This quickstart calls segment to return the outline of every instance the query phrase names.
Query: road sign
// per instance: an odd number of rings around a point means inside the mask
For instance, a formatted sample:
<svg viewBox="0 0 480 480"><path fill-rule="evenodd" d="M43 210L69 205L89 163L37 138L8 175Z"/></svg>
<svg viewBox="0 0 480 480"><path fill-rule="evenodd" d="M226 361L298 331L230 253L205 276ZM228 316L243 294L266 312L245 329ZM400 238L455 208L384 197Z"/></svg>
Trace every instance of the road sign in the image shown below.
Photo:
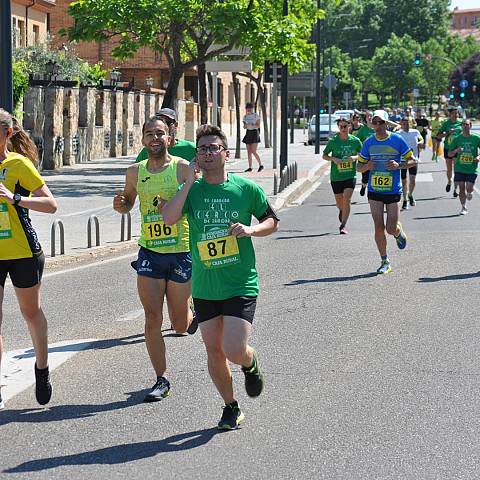
<svg viewBox="0 0 480 480"><path fill-rule="evenodd" d="M459 84L462 89L466 89L467 88L469 84L467 80L466 79L462 79L459 83Z"/></svg>
<svg viewBox="0 0 480 480"><path fill-rule="evenodd" d="M264 82L267 83L273 83L273 62L271 62L265 61L264 74ZM276 62L277 68L277 82L281 82L282 76L282 65L280 62Z"/></svg>
<svg viewBox="0 0 480 480"><path fill-rule="evenodd" d="M420 96L420 92L418 88L414 88L412 92L413 96L417 98L418 97Z"/></svg>
<svg viewBox="0 0 480 480"><path fill-rule="evenodd" d="M337 80L336 77L330 74L329 74L325 76L323 83L325 87L325 88L334 89L335 89L337 84Z"/></svg>
<svg viewBox="0 0 480 480"><path fill-rule="evenodd" d="M302 72L293 75L289 77L288 90L288 96L297 96L301 97L304 96L314 97L314 72Z"/></svg>
<svg viewBox="0 0 480 480"><path fill-rule="evenodd" d="M252 61L205 61L206 72L252 72Z"/></svg>

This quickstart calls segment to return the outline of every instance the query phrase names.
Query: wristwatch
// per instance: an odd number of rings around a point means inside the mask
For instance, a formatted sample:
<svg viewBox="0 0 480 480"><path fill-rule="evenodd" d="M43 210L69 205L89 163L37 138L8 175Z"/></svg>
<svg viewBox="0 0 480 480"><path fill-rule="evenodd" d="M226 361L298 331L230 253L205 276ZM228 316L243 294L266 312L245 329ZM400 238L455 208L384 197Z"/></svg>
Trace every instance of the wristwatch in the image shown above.
<svg viewBox="0 0 480 480"><path fill-rule="evenodd" d="M14 200L13 204L14 206L18 205L22 198L22 197L19 193L15 193L13 196L13 200Z"/></svg>

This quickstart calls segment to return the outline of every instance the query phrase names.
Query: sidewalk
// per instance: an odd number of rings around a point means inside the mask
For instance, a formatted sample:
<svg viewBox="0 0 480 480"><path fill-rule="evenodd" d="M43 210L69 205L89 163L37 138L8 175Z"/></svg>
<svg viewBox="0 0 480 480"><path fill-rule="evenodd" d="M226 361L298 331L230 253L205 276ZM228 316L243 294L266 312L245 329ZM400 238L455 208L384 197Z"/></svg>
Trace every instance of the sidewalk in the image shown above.
<svg viewBox="0 0 480 480"><path fill-rule="evenodd" d="M59 171L43 171L42 175L59 203L57 212L54 216L31 211L32 222L38 234L47 260L51 255L51 228L55 219L59 219L63 223L65 234L65 256L94 255L105 249L126 247L130 242L120 242L121 232L121 216L112 209L112 201L116 192L123 189L126 169L133 161L134 157L109 158L63 168ZM279 195L273 197L274 179L275 171L272 166L272 149L265 149L261 143L258 150L265 168L262 172L257 173L258 164L254 163L252 173L243 173L248 165L245 148L241 150L241 159L232 158L228 165L228 170L257 182L265 191L274 207L280 209L305 194L325 171L327 164L319 155L314 155L314 146L303 146L304 136L302 130L295 130L295 143L289 145L289 163L297 162L299 179ZM98 219L100 227L100 248L87 249L87 224L90 215L95 215ZM140 218L137 205L131 210L132 226L132 241L136 243L140 228ZM59 231L57 226L56 233L56 258L58 261L60 252ZM92 221L92 244L95 245L95 229ZM236 145L232 139L231 146Z"/></svg>

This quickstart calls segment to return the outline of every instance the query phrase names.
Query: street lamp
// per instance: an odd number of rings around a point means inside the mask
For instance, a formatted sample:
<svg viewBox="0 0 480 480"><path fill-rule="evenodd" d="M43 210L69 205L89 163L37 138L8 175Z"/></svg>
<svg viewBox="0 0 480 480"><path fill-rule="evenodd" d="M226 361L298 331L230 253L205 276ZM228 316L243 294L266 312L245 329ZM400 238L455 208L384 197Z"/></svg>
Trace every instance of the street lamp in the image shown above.
<svg viewBox="0 0 480 480"><path fill-rule="evenodd" d="M153 87L154 82L154 78L150 75L146 77L145 82L146 80L147 91L149 91L150 92L152 87Z"/></svg>
<svg viewBox="0 0 480 480"><path fill-rule="evenodd" d="M114 88L115 89L119 81L122 73L115 68L111 70L110 74L112 85Z"/></svg>

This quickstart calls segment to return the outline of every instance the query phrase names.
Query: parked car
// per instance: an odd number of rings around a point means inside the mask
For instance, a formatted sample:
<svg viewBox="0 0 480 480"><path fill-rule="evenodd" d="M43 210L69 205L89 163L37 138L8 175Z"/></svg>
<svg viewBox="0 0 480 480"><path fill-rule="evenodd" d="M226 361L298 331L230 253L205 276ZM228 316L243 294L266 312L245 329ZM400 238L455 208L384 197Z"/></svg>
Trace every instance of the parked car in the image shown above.
<svg viewBox="0 0 480 480"><path fill-rule="evenodd" d="M350 120L354 113L354 110L337 110L333 113L339 118L345 118Z"/></svg>
<svg viewBox="0 0 480 480"><path fill-rule="evenodd" d="M319 127L319 132L320 142L326 143L330 138L338 132L338 128L336 122L339 117L335 115L331 115L331 128L329 129L329 114L321 114L319 118L320 118ZM315 140L316 121L316 117L317 116L313 115L310 120L308 127L308 144L310 145L314 144Z"/></svg>

